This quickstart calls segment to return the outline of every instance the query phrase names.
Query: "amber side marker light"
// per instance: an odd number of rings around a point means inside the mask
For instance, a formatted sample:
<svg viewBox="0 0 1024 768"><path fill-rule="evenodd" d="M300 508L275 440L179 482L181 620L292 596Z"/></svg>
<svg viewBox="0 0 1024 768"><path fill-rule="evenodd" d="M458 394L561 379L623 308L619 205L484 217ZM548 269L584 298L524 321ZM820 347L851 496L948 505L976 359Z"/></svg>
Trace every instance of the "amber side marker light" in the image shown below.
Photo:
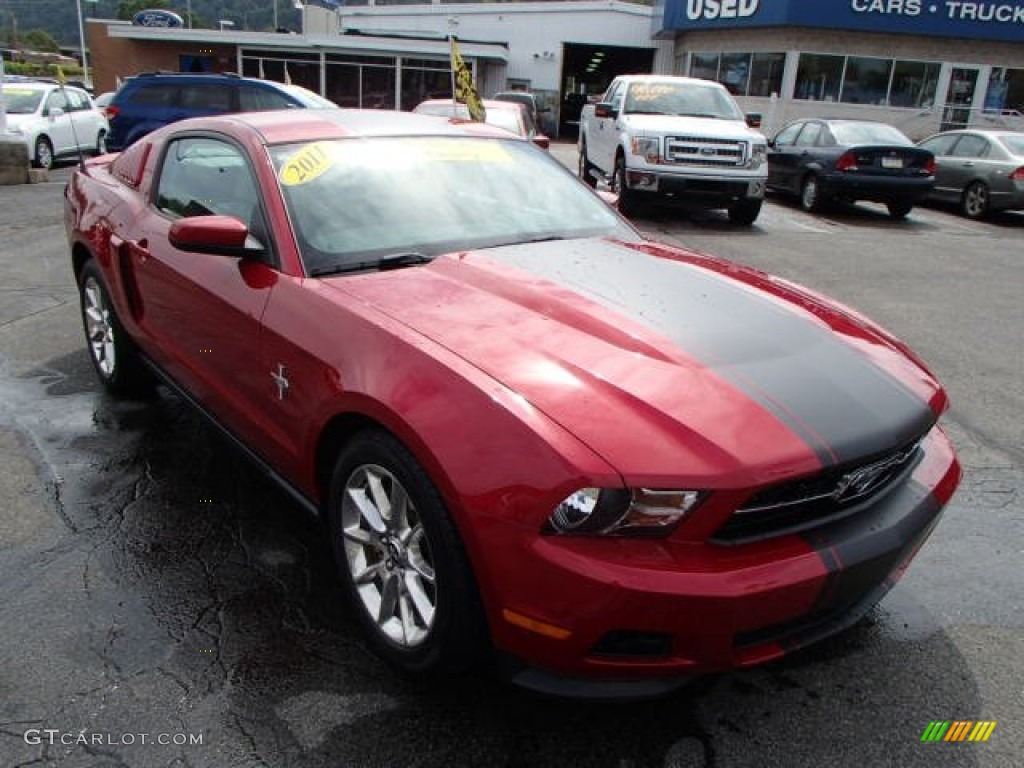
<svg viewBox="0 0 1024 768"><path fill-rule="evenodd" d="M503 609L503 616L505 620L514 625L545 636L560 640L564 640L571 636L571 631L529 617L507 609Z"/></svg>

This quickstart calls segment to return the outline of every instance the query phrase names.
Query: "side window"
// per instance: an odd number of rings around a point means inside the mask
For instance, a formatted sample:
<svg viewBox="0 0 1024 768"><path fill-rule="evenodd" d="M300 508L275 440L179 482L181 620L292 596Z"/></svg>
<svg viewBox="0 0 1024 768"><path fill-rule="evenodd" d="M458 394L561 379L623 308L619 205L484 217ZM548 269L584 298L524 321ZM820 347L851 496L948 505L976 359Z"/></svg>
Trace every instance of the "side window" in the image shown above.
<svg viewBox="0 0 1024 768"><path fill-rule="evenodd" d="M277 110L293 108L295 104L282 94L267 88L246 85L239 90L239 106L242 111L252 111Z"/></svg>
<svg viewBox="0 0 1024 768"><path fill-rule="evenodd" d="M920 144L920 147L932 152L936 157L949 155L952 146L959 136L959 134L951 134L934 137Z"/></svg>
<svg viewBox="0 0 1024 768"><path fill-rule="evenodd" d="M72 89L65 89L66 96L68 101L69 111L82 111L90 108L87 97L83 92Z"/></svg>
<svg viewBox="0 0 1024 768"><path fill-rule="evenodd" d="M776 146L788 146L793 144L804 123L795 123L785 128L776 136L775 141Z"/></svg>
<svg viewBox="0 0 1024 768"><path fill-rule="evenodd" d="M129 104L144 106L169 106L174 103L177 92L177 86L166 84L153 84L136 88L129 92L127 99Z"/></svg>
<svg viewBox="0 0 1024 768"><path fill-rule="evenodd" d="M609 94L608 99L609 102L616 111L621 111L626 88L620 83L618 83Z"/></svg>
<svg viewBox="0 0 1024 768"><path fill-rule="evenodd" d="M810 122L805 125L803 130L800 134L795 143L796 146L805 147L815 146L821 133L822 129L821 123L814 122Z"/></svg>
<svg viewBox="0 0 1024 768"><path fill-rule="evenodd" d="M260 212L258 191L247 159L237 147L227 142L205 137L192 137L175 140L168 145L156 189L155 204L160 211L173 218L213 215L229 215L239 219L255 232L263 231L262 218Z"/></svg>
<svg viewBox="0 0 1024 768"><path fill-rule="evenodd" d="M957 157L979 158L984 157L988 154L989 150L988 142L983 138L978 136L966 134L961 136L959 140L953 148L951 155Z"/></svg>
<svg viewBox="0 0 1024 768"><path fill-rule="evenodd" d="M221 113L232 111L231 97L235 89L209 84L184 85L181 92L181 106L186 109Z"/></svg>
<svg viewBox="0 0 1024 768"><path fill-rule="evenodd" d="M51 92L47 99L45 111L48 115L55 107L68 112L68 105L67 98L63 92L58 90Z"/></svg>

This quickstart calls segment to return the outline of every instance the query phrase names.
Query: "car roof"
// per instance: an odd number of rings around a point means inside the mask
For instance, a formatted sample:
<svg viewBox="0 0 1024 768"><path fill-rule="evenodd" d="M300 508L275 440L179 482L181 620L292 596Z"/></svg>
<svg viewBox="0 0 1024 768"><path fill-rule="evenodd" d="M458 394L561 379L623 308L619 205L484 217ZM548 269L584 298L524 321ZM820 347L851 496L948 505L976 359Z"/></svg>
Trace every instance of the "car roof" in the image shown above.
<svg viewBox="0 0 1024 768"><path fill-rule="evenodd" d="M388 110L337 109L285 110L227 114L191 119L174 123L162 129L162 133L184 130L208 130L228 132L255 131L264 143L269 145L309 141L364 137L435 136L482 136L498 138L509 138L508 132L483 123L473 122L451 122L449 118Z"/></svg>
<svg viewBox="0 0 1024 768"><path fill-rule="evenodd" d="M522 105L517 102L502 101L491 99L485 99L480 101L485 109L495 109L514 110L519 109ZM465 104L454 102L450 99L431 99L421 102L416 107L425 105L430 106L444 105L465 107Z"/></svg>

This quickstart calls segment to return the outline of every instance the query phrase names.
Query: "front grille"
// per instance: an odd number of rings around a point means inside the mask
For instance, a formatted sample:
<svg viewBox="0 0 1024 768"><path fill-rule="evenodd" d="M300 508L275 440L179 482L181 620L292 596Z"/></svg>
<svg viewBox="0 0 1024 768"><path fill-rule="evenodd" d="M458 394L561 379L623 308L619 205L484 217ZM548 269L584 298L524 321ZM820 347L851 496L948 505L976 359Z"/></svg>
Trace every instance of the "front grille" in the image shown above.
<svg viewBox="0 0 1024 768"><path fill-rule="evenodd" d="M743 141L690 136L666 137L665 144L665 154L668 162L693 166L712 167L732 167L745 165L747 158L747 142Z"/></svg>
<svg viewBox="0 0 1024 768"><path fill-rule="evenodd" d="M908 446L864 461L833 468L809 477L765 489L751 498L717 531L712 540L719 543L735 544L798 532L833 522L855 512L897 485L915 466L921 455L919 440Z"/></svg>

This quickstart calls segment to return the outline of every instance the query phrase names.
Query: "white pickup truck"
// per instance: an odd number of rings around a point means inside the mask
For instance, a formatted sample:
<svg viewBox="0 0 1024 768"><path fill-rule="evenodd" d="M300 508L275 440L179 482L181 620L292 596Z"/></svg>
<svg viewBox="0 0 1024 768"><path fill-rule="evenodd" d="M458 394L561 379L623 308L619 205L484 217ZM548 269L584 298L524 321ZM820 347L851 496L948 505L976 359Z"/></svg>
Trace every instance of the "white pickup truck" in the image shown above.
<svg viewBox="0 0 1024 768"><path fill-rule="evenodd" d="M718 83L691 78L653 75L629 75L615 78L598 104L585 106L581 116L578 147L580 177L592 186L605 177L619 196L620 211L630 216L645 198L659 197L694 202L708 208L726 208L732 222L748 226L757 218L763 201L767 177L766 136L754 130L728 91ZM757 124L757 116L751 116L750 122Z"/></svg>

